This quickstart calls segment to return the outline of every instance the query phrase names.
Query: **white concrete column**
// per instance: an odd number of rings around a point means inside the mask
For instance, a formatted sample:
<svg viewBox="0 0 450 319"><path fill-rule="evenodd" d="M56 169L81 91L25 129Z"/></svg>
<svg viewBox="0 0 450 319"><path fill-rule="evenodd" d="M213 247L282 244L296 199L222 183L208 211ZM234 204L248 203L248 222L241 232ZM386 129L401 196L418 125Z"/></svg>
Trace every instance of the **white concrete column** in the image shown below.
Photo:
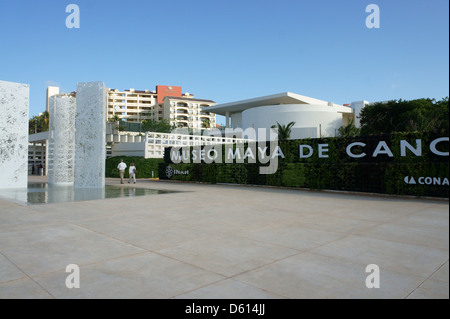
<svg viewBox="0 0 450 319"><path fill-rule="evenodd" d="M144 135L143 143L145 143L144 146L144 157L147 158L148 158L148 154L149 150L148 145L148 132L145 132L145 137ZM142 137L140 137L141 139L141 143L142 141Z"/></svg>
<svg viewBox="0 0 450 319"><path fill-rule="evenodd" d="M48 155L49 151L48 144L48 140L46 140L45 143L45 149L44 147L43 151L45 155L45 175L48 176Z"/></svg>
<svg viewBox="0 0 450 319"><path fill-rule="evenodd" d="M29 85L25 84L2 81L0 81L0 171L2 175L0 179L0 188L26 188L28 181L28 127L29 105Z"/></svg>
<svg viewBox="0 0 450 319"><path fill-rule="evenodd" d="M33 145L33 157L32 162L33 160L33 165L35 165L35 169L36 171L36 166L34 162L35 162L36 156L36 142L34 142Z"/></svg>
<svg viewBox="0 0 450 319"><path fill-rule="evenodd" d="M229 128L230 126L229 121L230 123L230 113L228 112L226 112L226 126L225 124L226 128Z"/></svg>
<svg viewBox="0 0 450 319"><path fill-rule="evenodd" d="M106 88L103 82L77 83L76 110L75 158L75 188L103 188L105 184L106 125L106 111L107 95Z"/></svg>

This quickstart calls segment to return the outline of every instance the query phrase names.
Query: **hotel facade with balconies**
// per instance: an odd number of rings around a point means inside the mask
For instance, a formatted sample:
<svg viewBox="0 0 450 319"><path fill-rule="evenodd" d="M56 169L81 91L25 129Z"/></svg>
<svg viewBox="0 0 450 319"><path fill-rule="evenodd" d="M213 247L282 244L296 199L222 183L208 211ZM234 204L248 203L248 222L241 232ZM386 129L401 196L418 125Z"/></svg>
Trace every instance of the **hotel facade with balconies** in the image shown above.
<svg viewBox="0 0 450 319"><path fill-rule="evenodd" d="M202 99L195 99L192 97L179 97L165 96L162 109L163 108L164 119L168 120L170 124L178 128L201 129L216 128L216 118L215 114L208 112L206 108L216 105L215 101Z"/></svg>
<svg viewBox="0 0 450 319"><path fill-rule="evenodd" d="M188 93L182 93L182 88L178 86L167 86L157 85L155 91L145 90L138 90L132 89L121 91L114 89L108 89L107 112L108 120L114 119L117 116L120 121L125 121L131 123L140 123L145 120L151 120L160 121L164 119L168 120L174 127L206 129L204 128L215 127L216 119L215 115L203 109L216 104L213 100L195 99L193 95Z"/></svg>

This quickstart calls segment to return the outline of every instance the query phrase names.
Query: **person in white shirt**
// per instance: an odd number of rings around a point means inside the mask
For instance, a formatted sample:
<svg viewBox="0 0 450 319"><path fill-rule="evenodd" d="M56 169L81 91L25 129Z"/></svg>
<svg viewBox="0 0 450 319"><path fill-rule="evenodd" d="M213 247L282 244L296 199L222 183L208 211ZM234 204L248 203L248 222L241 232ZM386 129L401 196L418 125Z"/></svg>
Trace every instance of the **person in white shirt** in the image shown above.
<svg viewBox="0 0 450 319"><path fill-rule="evenodd" d="M124 178L125 170L127 167L127 165L122 161L124 160L120 160L120 163L119 163L117 168L119 171L120 178L121 182L121 184L124 184L123 179Z"/></svg>
<svg viewBox="0 0 450 319"><path fill-rule="evenodd" d="M133 177L134 183L135 185L136 183L136 178L135 176L137 172L136 167L135 168L134 163L130 163L129 172L129 179L128 183L130 183L130 182Z"/></svg>

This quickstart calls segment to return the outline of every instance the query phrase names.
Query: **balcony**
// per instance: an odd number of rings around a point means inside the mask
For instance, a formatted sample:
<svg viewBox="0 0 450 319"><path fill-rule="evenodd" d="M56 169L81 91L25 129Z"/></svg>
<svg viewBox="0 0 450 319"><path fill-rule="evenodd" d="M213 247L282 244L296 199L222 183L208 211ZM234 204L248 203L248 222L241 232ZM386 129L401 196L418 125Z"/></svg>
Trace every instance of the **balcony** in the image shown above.
<svg viewBox="0 0 450 319"><path fill-rule="evenodd" d="M178 112L182 111L187 112L188 112L189 109L186 107L176 107L175 111L176 110Z"/></svg>
<svg viewBox="0 0 450 319"><path fill-rule="evenodd" d="M139 99L141 101L152 101L156 99L152 97L146 97L140 96Z"/></svg>

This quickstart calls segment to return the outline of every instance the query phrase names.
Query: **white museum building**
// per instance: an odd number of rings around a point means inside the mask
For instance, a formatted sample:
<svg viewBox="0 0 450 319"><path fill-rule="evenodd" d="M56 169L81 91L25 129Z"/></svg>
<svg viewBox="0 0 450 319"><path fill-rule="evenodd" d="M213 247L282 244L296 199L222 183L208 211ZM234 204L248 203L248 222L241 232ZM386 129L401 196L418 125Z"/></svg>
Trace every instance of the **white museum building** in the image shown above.
<svg viewBox="0 0 450 319"><path fill-rule="evenodd" d="M369 102L366 101L354 102L350 105L341 105L289 92L282 93L216 105L208 108L209 111L226 117L226 128L241 128L244 130L248 128L263 128L267 130L267 135L269 129L278 122L282 125L286 125L291 122L296 122L291 131L291 139L296 139L326 137L334 137L339 128L348 124L351 120L355 120L357 127L359 123L356 119L362 107Z"/></svg>

